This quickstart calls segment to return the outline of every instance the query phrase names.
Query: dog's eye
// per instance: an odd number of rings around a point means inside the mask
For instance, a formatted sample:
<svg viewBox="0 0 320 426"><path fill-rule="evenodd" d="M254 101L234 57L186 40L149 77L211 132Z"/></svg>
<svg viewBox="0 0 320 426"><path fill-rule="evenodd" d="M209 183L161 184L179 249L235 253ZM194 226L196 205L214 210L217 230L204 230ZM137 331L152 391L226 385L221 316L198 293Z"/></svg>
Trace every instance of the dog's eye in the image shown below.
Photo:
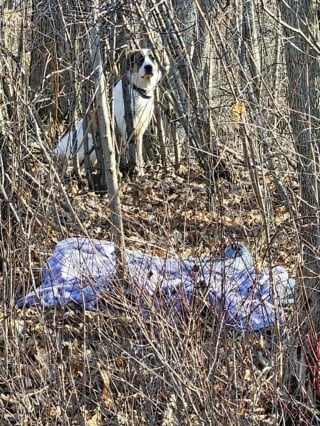
<svg viewBox="0 0 320 426"><path fill-rule="evenodd" d="M143 63L145 58L144 57L142 54L134 54L136 55L132 55L131 60L131 66L137 65L139 69L141 67Z"/></svg>
<svg viewBox="0 0 320 426"><path fill-rule="evenodd" d="M151 61L154 61L155 59L154 55L152 54L150 54L148 55Z"/></svg>
<svg viewBox="0 0 320 426"><path fill-rule="evenodd" d="M141 59L142 55L137 53L133 53L130 57L130 63L131 65L138 64L139 64L139 63Z"/></svg>

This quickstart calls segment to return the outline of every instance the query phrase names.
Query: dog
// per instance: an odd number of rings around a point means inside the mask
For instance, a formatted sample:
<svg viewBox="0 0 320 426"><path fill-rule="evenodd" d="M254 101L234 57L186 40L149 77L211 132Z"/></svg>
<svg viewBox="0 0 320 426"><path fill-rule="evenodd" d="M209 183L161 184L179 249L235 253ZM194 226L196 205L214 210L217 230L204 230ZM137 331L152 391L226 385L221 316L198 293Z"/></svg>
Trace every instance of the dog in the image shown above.
<svg viewBox="0 0 320 426"><path fill-rule="evenodd" d="M136 169L138 176L142 176L144 172L143 145L143 136L152 118L154 110L154 92L162 76L161 70L150 49L141 49L130 53L128 60L128 74L129 90L131 101L131 108L133 119L133 126L136 145ZM127 151L128 145L127 141L128 137L126 128L125 113L125 108L123 94L122 80L120 80L115 87L113 92L114 100L114 112L117 128L121 138L120 147L120 151Z"/></svg>
<svg viewBox="0 0 320 426"><path fill-rule="evenodd" d="M133 120L134 138L136 142L136 171L138 176L143 176L144 172L143 145L143 136L152 118L154 110L154 92L161 79L162 75L159 64L155 59L151 49L142 49L130 52L127 59L128 67L128 87L131 100L131 108ZM54 151L60 160L71 163L70 162L75 154L82 169L84 162L84 142L83 119L80 119L75 126L75 130L69 130L59 141ZM122 79L113 87L114 111L114 116L120 140L118 147L119 155L128 149L124 99L123 94ZM87 136L88 142L88 151L91 162L96 162L96 155L94 149L93 135L89 132Z"/></svg>

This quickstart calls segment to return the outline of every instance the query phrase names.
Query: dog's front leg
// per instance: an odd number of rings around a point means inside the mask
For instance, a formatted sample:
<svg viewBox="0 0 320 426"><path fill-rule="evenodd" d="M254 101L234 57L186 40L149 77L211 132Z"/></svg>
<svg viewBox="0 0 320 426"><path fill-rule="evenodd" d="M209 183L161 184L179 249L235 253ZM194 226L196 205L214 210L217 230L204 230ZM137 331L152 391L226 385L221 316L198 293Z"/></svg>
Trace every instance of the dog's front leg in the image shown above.
<svg viewBox="0 0 320 426"><path fill-rule="evenodd" d="M144 168L143 149L143 139L142 135L137 135L136 140L136 165L137 175L141 177L142 176L144 176Z"/></svg>

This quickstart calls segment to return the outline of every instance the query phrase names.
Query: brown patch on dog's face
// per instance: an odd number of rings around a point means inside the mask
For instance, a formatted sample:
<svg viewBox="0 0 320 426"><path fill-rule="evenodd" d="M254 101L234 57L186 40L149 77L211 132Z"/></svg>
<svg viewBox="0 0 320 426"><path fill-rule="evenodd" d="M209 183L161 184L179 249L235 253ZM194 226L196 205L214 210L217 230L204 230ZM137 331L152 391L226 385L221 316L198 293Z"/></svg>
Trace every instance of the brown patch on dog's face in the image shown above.
<svg viewBox="0 0 320 426"><path fill-rule="evenodd" d="M130 54L129 61L129 65L130 71L137 73L142 65L145 59L145 55L139 50L135 51L134 51Z"/></svg>

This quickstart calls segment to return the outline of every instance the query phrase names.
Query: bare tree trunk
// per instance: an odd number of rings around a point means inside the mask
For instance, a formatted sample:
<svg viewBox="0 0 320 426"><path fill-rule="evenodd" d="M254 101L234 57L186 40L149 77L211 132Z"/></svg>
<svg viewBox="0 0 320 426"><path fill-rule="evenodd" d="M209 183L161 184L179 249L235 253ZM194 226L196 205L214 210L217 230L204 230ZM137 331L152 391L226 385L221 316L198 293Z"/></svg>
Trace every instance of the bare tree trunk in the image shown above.
<svg viewBox="0 0 320 426"><path fill-rule="evenodd" d="M285 33L288 38L285 47L288 81L288 101L290 108L291 120L295 143L301 189L300 218L299 228L303 255L302 283L306 298L307 313L311 316L313 325L318 332L320 331L320 301L319 282L320 264L319 259L320 237L320 164L319 160L320 146L320 129L319 124L320 114L319 95L320 85L319 48L317 42L320 38L318 16L318 1L302 0L298 5L295 1L291 0L286 3L281 2L281 12Z"/></svg>
<svg viewBox="0 0 320 426"><path fill-rule="evenodd" d="M96 96L97 114L104 161L104 171L106 178L110 203L111 215L112 235L117 251L118 271L123 271L124 265L124 239L121 206L118 182L118 175L115 154L115 145L111 130L111 119L109 103L107 97L107 87L104 74L101 53L101 46L99 30L99 0L94 0L93 12L94 18L90 36L90 50L93 66L96 90ZM120 274L119 278L123 279Z"/></svg>
<svg viewBox="0 0 320 426"><path fill-rule="evenodd" d="M211 100L208 93L200 99L200 87L209 87L207 72L209 68L210 54L210 24L207 18L212 16L213 6L207 2L184 2L176 0L173 4L153 2L154 8L154 18L163 35L163 41L172 58L170 78L165 82L169 92L174 93L174 110L185 132L186 138L190 144L184 143L187 152L191 153L191 157L195 156L206 174L209 191L214 177L220 169L225 168L221 159L217 160L217 148L214 133L208 124L209 120L209 112ZM199 23L201 21L201 28L197 32ZM224 175L229 177L228 172Z"/></svg>
<svg viewBox="0 0 320 426"><path fill-rule="evenodd" d="M126 143L126 149L128 145L129 155L128 172L130 176L134 173L136 165L136 133L134 132L133 115L131 106L132 102L132 92L129 88L128 65L127 56L128 58L127 52L124 53L121 63L122 87L124 104L124 108L126 128L126 134L127 138Z"/></svg>
<svg viewBox="0 0 320 426"><path fill-rule="evenodd" d="M51 121L57 122L63 118L72 118L76 107L76 97L74 88L75 80L75 72L74 68L78 55L76 43L76 34L80 31L81 25L78 21L76 12L77 8L75 2L64 3L59 0L50 3L37 0L33 0L33 33L32 40L33 46L31 54L30 81L30 87L33 93L34 100L41 117Z"/></svg>
<svg viewBox="0 0 320 426"><path fill-rule="evenodd" d="M280 15L273 15L283 26L285 37L285 51L288 82L287 100L290 110L290 118L298 167L298 175L300 182L300 201L298 211L298 226L302 258L302 264L299 282L300 295L299 304L299 326L296 345L301 349L293 355L298 358L299 363L289 364L288 369L291 376L289 383L294 383L299 390L299 400L309 399L308 403L317 404L318 392L320 388L319 373L319 353L320 311L320 261L319 257L320 241L320 142L320 130L319 123L320 115L319 94L320 84L319 40L318 1L303 0L298 3L292 0L285 2L280 2ZM270 10L266 9L271 16Z"/></svg>

